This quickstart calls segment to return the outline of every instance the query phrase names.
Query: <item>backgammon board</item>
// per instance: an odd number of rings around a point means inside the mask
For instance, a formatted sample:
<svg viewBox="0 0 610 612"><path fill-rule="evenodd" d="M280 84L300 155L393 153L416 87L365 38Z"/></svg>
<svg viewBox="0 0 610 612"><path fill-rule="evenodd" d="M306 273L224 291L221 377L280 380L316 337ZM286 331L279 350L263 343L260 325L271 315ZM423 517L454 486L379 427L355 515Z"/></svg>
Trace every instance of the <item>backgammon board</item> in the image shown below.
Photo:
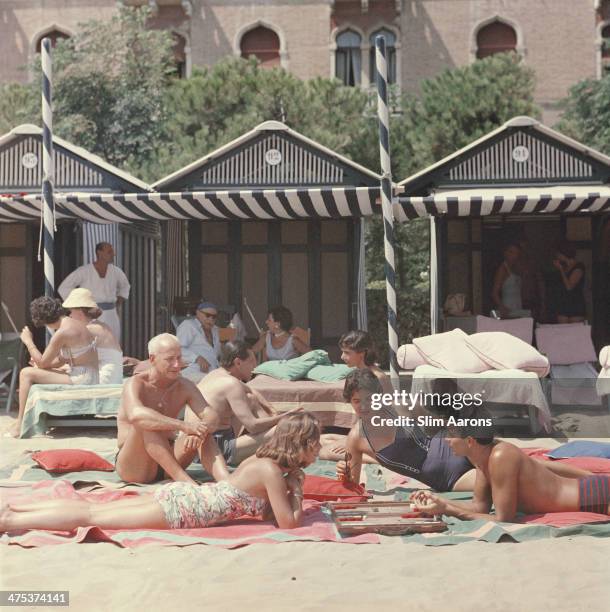
<svg viewBox="0 0 610 612"><path fill-rule="evenodd" d="M376 533L386 535L399 535L411 533L420 533L439 532L447 529L447 524L435 516L431 517L422 515L410 502L330 502L326 504L336 527L341 535L355 535L365 533Z"/></svg>

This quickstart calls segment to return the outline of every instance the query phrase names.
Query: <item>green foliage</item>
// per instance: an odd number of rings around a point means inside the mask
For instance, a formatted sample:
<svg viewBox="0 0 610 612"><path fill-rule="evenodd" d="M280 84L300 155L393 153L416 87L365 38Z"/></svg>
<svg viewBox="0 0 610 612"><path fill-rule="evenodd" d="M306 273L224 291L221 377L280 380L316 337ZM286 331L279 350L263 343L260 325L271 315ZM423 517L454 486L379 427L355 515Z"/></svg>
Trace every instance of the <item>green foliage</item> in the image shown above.
<svg viewBox="0 0 610 612"><path fill-rule="evenodd" d="M147 28L148 10L123 9L111 21L85 23L74 38L59 43L54 52L55 90L55 131L66 139L84 147L149 182L161 178L268 120L279 120L308 137L373 170L379 171L379 152L375 94L356 88L344 87L338 80L317 78L304 82L282 69L265 70L253 60L229 58L210 68L195 69L189 80L172 79L171 34ZM469 66L447 71L421 84L421 95L403 95L393 89L391 128L392 169L394 180L400 180L494 129L515 115L538 115L533 102L533 71L523 67L515 54L505 54L478 61ZM396 228L396 259L400 342L428 332L428 221L423 219ZM381 348L387 336L384 279L383 228L379 219L370 220L367 238L367 279L369 286L369 325ZM39 123L40 92L38 79L31 84L3 86L0 90L0 134L25 121ZM586 102L602 116L602 90L596 98ZM605 120L606 142L610 121Z"/></svg>
<svg viewBox="0 0 610 612"><path fill-rule="evenodd" d="M577 140L610 156L610 73L606 73L601 80L584 80L572 87L569 95L564 102L565 111L558 127L563 132L571 136Z"/></svg>

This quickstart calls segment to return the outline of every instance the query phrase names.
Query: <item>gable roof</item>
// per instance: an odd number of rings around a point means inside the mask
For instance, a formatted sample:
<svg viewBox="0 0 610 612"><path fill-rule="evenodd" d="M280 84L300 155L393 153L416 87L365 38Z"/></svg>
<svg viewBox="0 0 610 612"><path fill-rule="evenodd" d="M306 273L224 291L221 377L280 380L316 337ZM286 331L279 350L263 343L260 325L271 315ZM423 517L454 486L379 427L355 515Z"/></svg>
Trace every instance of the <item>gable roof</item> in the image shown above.
<svg viewBox="0 0 610 612"><path fill-rule="evenodd" d="M279 187L351 185L356 186L377 184L380 179L379 175L299 133L279 121L265 121L241 136L179 170L153 183L153 188L160 191L175 191L254 187L266 188ZM266 156L271 149L276 157L270 161Z"/></svg>
<svg viewBox="0 0 610 612"><path fill-rule="evenodd" d="M152 189L148 184L108 163L100 157L55 135L53 137L55 160L55 188L60 191L86 191L90 190L98 192L111 191L121 192L142 191L148 192ZM25 192L34 188L39 191L42 179L42 129L34 125L26 124L17 127L0 137L0 192ZM31 165L24 164L24 155L30 155Z"/></svg>
<svg viewBox="0 0 610 612"><path fill-rule="evenodd" d="M542 124L531 117L519 116L508 121L503 125L455 152L398 183L407 195L425 195L439 189L453 189L458 186L513 185L526 184L579 183L600 184L610 181L610 157ZM517 146L526 159L515 159Z"/></svg>

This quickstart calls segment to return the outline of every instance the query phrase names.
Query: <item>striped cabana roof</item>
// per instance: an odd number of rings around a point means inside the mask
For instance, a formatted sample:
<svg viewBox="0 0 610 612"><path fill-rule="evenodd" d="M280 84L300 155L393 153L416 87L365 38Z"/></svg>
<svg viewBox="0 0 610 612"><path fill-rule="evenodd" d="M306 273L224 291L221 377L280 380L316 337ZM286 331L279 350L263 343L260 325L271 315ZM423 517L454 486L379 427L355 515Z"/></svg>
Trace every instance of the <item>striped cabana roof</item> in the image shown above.
<svg viewBox="0 0 610 612"><path fill-rule="evenodd" d="M110 193L62 193L55 196L56 214L58 219L78 218L95 223L130 223L135 221L180 219L185 220L256 220L361 217L371 216L374 212L375 204L379 197L379 187L335 187L327 188L247 190L190 192L108 194ZM41 199L39 195L17 196L0 196L0 222L11 222L40 219Z"/></svg>
<svg viewBox="0 0 610 612"><path fill-rule="evenodd" d="M438 192L429 196L409 197L401 195L394 207L395 218L400 223L419 217L438 216L445 215L451 217L475 217L506 214L595 213L610 211L610 185L564 185L549 187L538 187L470 189Z"/></svg>

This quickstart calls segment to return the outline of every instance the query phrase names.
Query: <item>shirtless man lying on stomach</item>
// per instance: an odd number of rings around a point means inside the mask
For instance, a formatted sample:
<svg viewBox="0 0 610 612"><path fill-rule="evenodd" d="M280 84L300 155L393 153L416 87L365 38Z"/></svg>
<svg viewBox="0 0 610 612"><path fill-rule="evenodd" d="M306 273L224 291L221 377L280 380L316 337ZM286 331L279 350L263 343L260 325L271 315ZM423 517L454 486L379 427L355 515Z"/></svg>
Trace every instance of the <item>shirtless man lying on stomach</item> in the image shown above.
<svg viewBox="0 0 610 612"><path fill-rule="evenodd" d="M469 502L447 500L427 491L413 493L412 498L418 508L428 514L444 514L466 520L484 519L500 522L510 522L515 520L517 512L529 514L557 512L591 512L610 515L610 476L583 472L581 477L567 477L549 469L543 463L528 456L512 443L494 440L493 436L467 426L450 428L446 440L454 453L468 458L476 470L473 501ZM489 514L493 503L495 514Z"/></svg>

